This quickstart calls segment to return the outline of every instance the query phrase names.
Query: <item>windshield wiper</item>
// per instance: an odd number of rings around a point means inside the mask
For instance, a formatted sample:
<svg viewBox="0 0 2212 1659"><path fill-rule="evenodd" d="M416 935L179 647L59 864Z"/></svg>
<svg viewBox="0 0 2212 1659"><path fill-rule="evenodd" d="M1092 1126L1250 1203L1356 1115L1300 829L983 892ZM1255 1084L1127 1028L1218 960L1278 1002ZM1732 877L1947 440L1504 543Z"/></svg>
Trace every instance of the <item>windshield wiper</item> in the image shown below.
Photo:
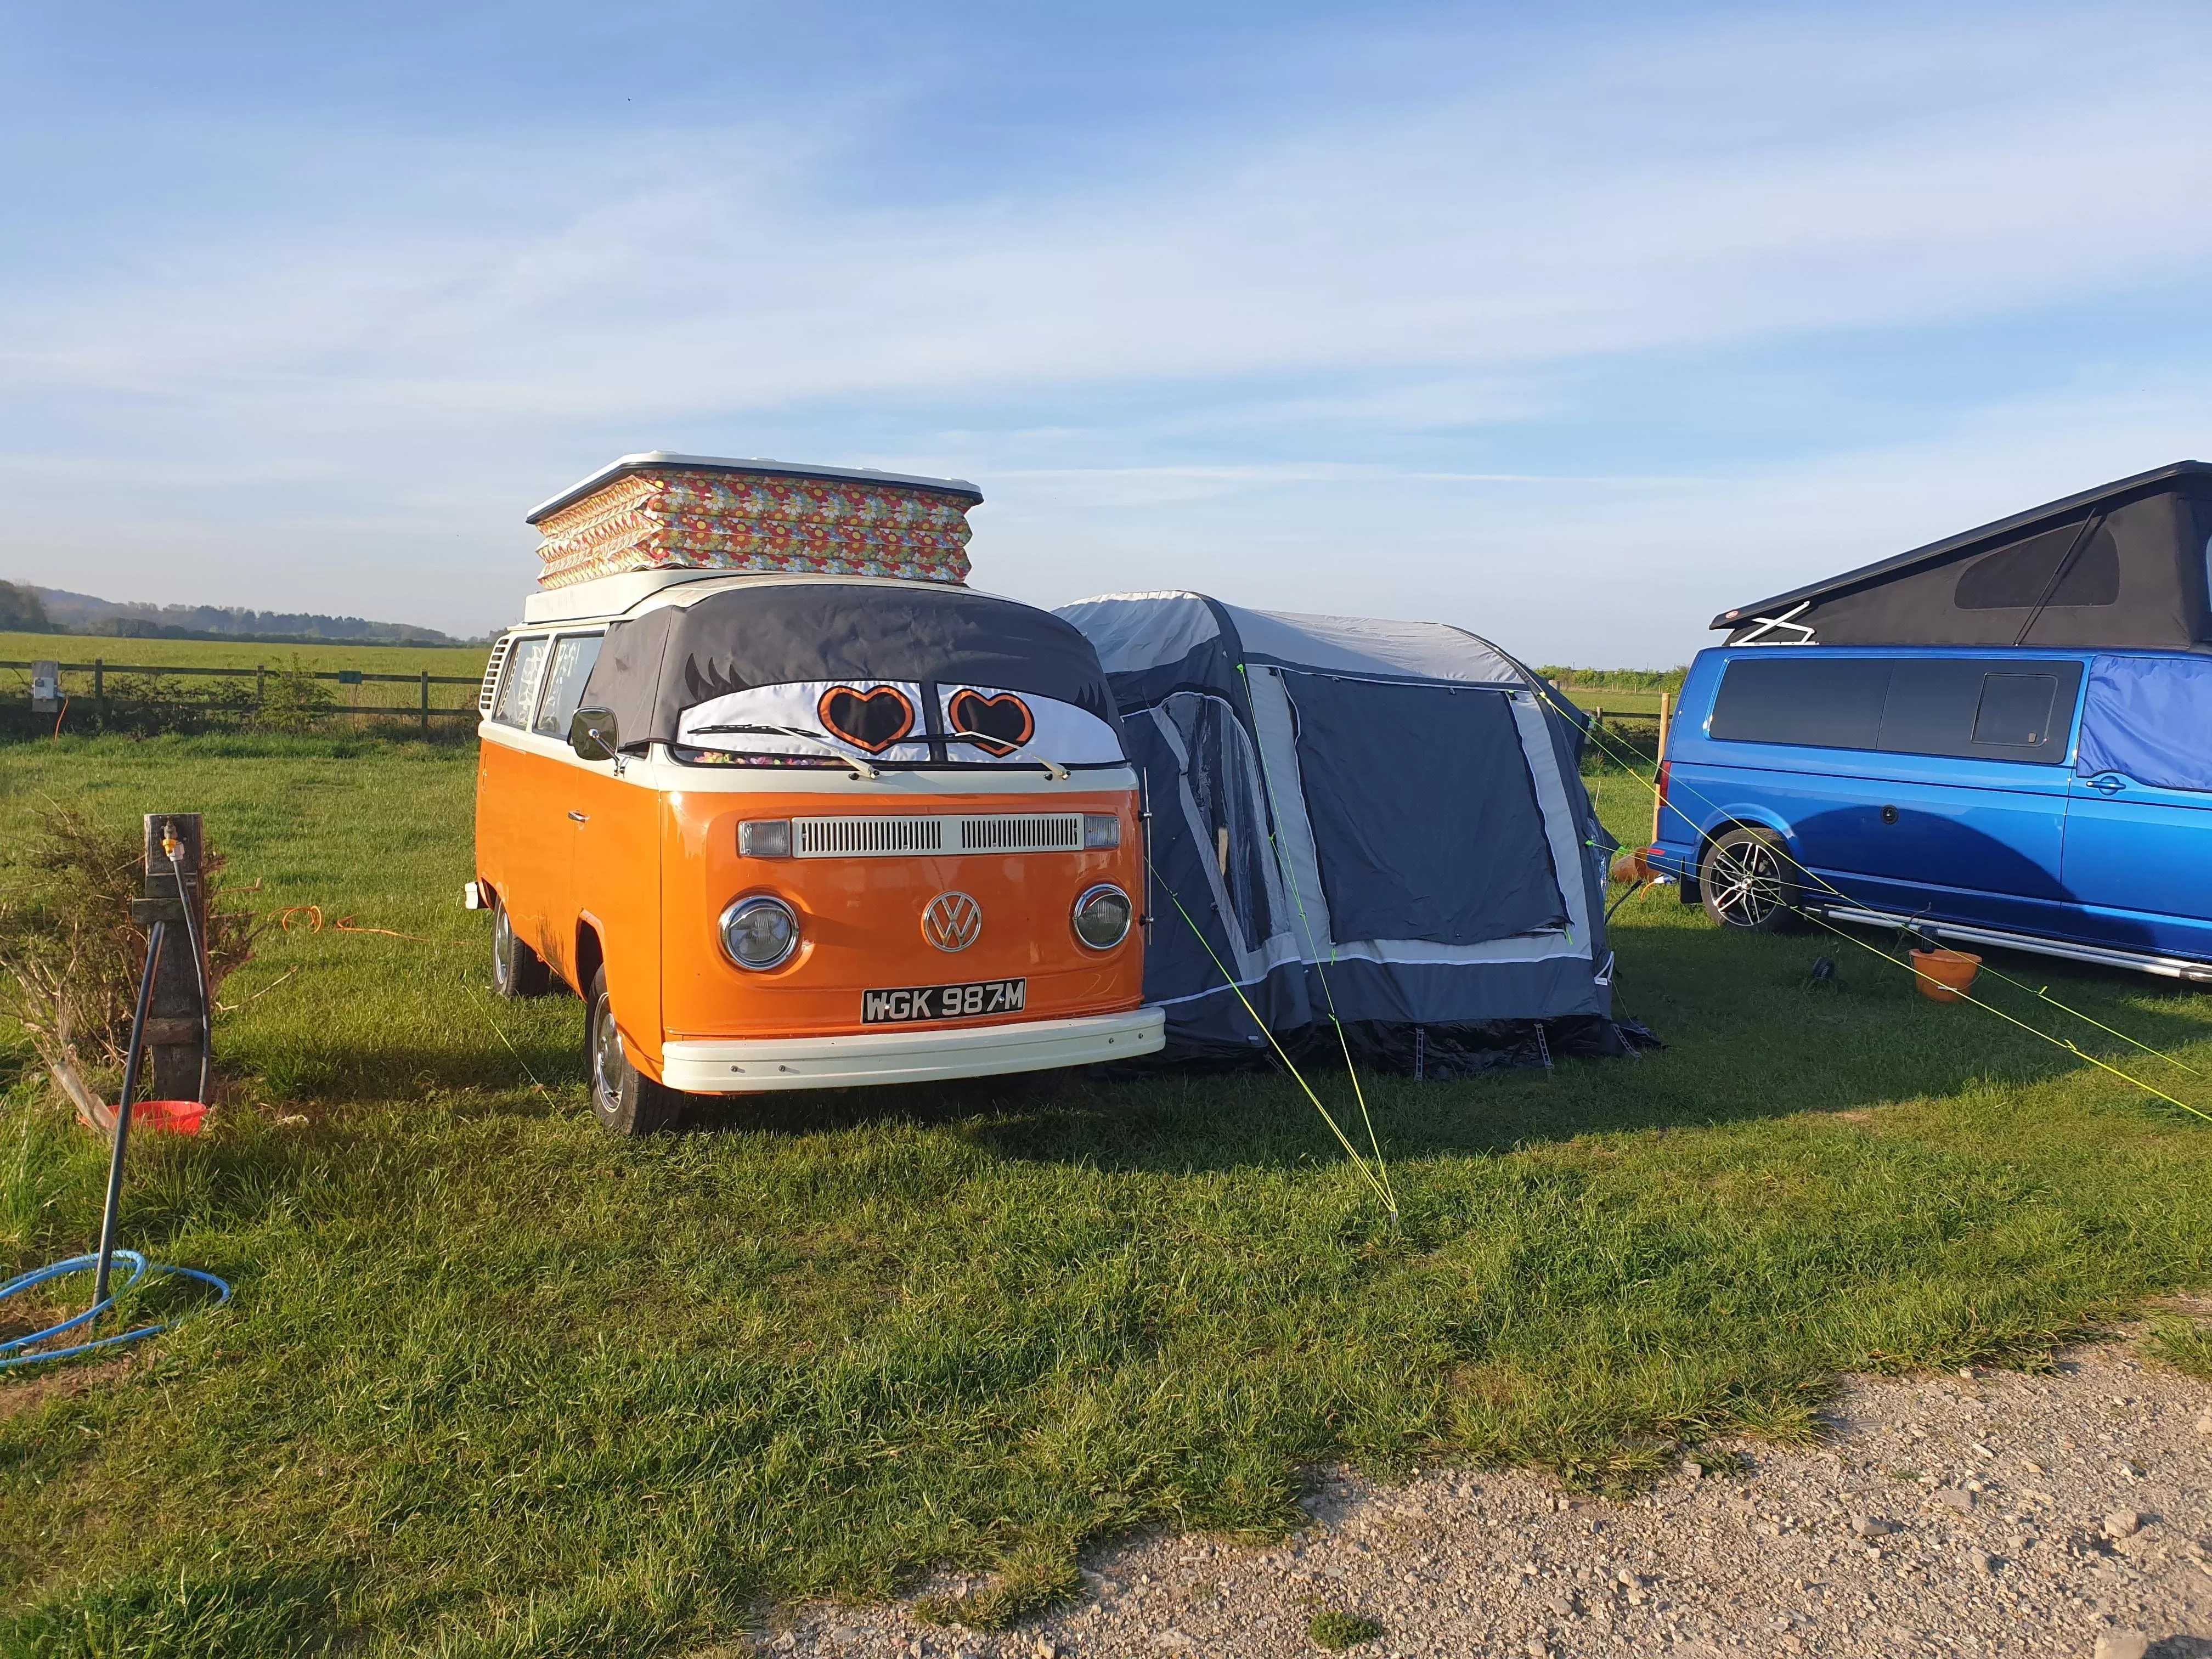
<svg viewBox="0 0 2212 1659"><path fill-rule="evenodd" d="M848 754L827 739L800 730L774 725L716 725L694 728L690 735L695 737L715 734L775 734L812 744L852 767L865 779L873 780L880 776L879 770L865 759Z"/></svg>
<svg viewBox="0 0 2212 1659"><path fill-rule="evenodd" d="M987 749L1006 747L1005 739L967 731L943 733L946 741L965 741ZM1071 775L1067 768L1052 760L1041 757L1031 757L1043 767L1048 777L1058 781L1066 781Z"/></svg>

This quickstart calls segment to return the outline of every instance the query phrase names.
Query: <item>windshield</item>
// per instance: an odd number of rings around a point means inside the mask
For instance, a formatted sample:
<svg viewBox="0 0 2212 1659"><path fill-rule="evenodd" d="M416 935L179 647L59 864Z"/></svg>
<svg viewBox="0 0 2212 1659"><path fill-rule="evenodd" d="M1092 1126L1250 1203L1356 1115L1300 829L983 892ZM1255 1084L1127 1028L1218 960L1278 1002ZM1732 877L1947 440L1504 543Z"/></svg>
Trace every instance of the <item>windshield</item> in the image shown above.
<svg viewBox="0 0 2212 1659"><path fill-rule="evenodd" d="M1095 714L1055 698L998 687L855 678L833 681L800 681L729 692L695 704L680 714L673 753L693 763L841 767L849 756L878 767L932 768L1097 767L1125 764L1118 730Z"/></svg>

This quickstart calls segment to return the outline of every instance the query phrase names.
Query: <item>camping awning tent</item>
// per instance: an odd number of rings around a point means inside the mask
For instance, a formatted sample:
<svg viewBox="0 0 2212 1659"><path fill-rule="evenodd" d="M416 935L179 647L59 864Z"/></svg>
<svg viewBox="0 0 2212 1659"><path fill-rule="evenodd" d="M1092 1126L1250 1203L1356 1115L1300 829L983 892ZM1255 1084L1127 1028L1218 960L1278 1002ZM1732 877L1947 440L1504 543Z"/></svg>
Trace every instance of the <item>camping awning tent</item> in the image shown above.
<svg viewBox="0 0 2212 1659"><path fill-rule="evenodd" d="M2212 611L2208 611L2207 556L2212 532L2212 465L2184 460L2063 499L1835 577L1722 612L1710 626L1729 631L1728 643L2009 646L2212 650Z"/></svg>
<svg viewBox="0 0 2212 1659"><path fill-rule="evenodd" d="M1183 592L1103 596L1060 610L1096 646L1122 719L1125 745L1146 779L1154 872L1146 999L1166 1006L1170 1054L1237 1054L1265 1043L1253 1015L1279 1037L1329 1030L1332 1014L1372 1058L1407 1060L1417 1042L1439 1071L1489 1048L1533 1042L1534 1022L1547 1022L1549 1042L1617 1052L1603 922L1604 847L1578 775L1581 728L1538 678L1487 641L1447 625L1262 612Z"/></svg>

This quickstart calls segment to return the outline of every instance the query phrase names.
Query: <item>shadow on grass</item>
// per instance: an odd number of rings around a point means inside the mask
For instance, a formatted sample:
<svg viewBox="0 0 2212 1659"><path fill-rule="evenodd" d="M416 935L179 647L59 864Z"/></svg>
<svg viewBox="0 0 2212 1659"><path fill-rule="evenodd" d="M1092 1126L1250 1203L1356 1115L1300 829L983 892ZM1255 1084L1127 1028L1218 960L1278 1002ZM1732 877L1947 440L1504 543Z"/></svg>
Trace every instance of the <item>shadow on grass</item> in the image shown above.
<svg viewBox="0 0 2212 1659"><path fill-rule="evenodd" d="M1918 995L1907 972L1828 934L1743 939L1686 916L1622 933L1623 1004L1651 1024L1668 1046L1659 1053L1426 1083L1362 1071L1358 1091L1389 1158L1490 1155L1589 1135L1708 1127L1809 1112L1839 1113L1924 1097L1951 1097L1988 1085L2030 1085L2092 1071L2092 1060L1967 1003L1939 1006ZM1276 1066L1204 1073L1164 1066L1152 1075L1113 1081L1000 1079L916 1087L735 1099L704 1106L691 1115L694 1128L802 1134L896 1120L952 1127L994 1154L1025 1162L1076 1162L1109 1170L1192 1172L1336 1162L1343 1152L1297 1083ZM1986 976L1976 993L1999 1007L2193 1103L2212 1104L2205 1082L2037 999L2039 988L2162 1053L2212 1036L2212 1002L2120 970L2055 970L2050 959L1993 954L1990 963L2027 989ZM1307 1068L1305 1078L1356 1146L1368 1144L1359 1100L1342 1063ZM1823 955L1838 963L1833 979L1816 984L1811 965Z"/></svg>

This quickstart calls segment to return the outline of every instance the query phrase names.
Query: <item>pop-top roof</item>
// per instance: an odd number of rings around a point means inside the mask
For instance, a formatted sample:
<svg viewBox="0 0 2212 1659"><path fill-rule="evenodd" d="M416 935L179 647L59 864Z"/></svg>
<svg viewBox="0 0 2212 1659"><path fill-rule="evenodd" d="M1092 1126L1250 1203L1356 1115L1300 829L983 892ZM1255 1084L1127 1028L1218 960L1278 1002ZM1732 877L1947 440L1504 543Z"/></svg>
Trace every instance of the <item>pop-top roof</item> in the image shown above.
<svg viewBox="0 0 2212 1659"><path fill-rule="evenodd" d="M890 485L935 491L980 503L983 498L979 487L965 480L899 474L875 470L787 463L773 459L696 456L665 452L627 454L537 507L525 519L532 526L624 477L650 471L720 471L749 475Z"/></svg>
<svg viewBox="0 0 2212 1659"><path fill-rule="evenodd" d="M1720 613L1708 625L1714 629L1739 629L1759 618L1775 617L1800 607L1814 607L1852 591L1889 583L1925 568L1940 566L1984 543L1993 548L2121 504L2124 499L2162 493L2160 486L2178 486L2192 495L2202 495L2212 477L2212 465L2195 460L2182 460L2075 494L1844 573Z"/></svg>

